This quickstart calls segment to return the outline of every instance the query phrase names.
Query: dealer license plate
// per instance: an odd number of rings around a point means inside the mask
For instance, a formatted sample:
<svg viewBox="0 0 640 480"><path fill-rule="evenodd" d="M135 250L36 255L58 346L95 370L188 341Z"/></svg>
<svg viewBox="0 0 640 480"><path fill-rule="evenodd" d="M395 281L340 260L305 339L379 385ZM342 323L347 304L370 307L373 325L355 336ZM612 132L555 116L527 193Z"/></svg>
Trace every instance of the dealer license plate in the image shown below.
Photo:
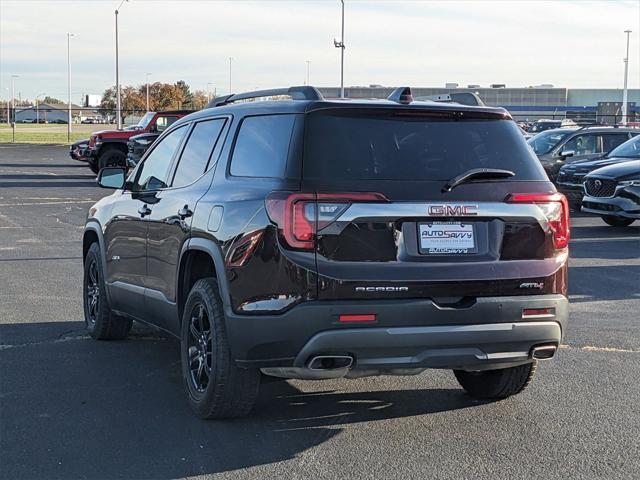
<svg viewBox="0 0 640 480"><path fill-rule="evenodd" d="M469 223L455 222L431 222L431 223L419 223L419 239L420 253L424 254L437 255L472 254L478 252L474 232L473 224Z"/></svg>

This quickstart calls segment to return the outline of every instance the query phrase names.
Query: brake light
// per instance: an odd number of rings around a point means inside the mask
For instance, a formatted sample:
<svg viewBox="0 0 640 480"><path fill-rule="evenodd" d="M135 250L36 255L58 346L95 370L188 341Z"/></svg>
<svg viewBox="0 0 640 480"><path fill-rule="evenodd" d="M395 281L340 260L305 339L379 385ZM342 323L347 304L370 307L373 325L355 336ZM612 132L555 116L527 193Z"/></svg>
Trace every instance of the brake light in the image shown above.
<svg viewBox="0 0 640 480"><path fill-rule="evenodd" d="M559 193L514 193L507 198L507 202L512 203L526 203L535 204L540 207L544 214L552 231L554 245L556 249L566 248L569 243L570 233L569 212L568 203L566 197Z"/></svg>
<svg viewBox="0 0 640 480"><path fill-rule="evenodd" d="M270 218L278 227L286 243L293 248L303 250L312 250L315 245L316 233L337 219L352 203L371 202L388 202L387 198L379 193L302 193L280 192L276 191L271 193L267 198L265 203L267 212Z"/></svg>

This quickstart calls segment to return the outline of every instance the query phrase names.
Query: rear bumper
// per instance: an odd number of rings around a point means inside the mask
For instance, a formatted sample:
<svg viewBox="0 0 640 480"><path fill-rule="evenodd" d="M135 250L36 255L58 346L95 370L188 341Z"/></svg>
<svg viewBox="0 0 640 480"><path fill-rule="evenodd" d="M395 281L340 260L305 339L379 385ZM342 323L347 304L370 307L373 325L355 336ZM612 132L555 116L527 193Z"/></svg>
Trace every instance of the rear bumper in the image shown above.
<svg viewBox="0 0 640 480"><path fill-rule="evenodd" d="M281 315L273 316L244 316L227 312L227 329L232 355L240 367L306 367L312 357L322 355L348 355L354 358L354 369L369 369L388 370L404 368L453 368L477 370L522 364L529 361L532 347L545 344L559 344L565 332L568 318L568 301L564 295L530 295L532 296L479 297L473 305L463 308L444 308L427 299L411 300L328 302L315 301L300 305ZM376 313L376 321L367 324L339 323L339 314L367 314ZM552 308L554 313L538 317L523 318L522 313L526 309Z"/></svg>
<svg viewBox="0 0 640 480"><path fill-rule="evenodd" d="M585 195L582 204L582 211L602 216L603 215L634 219L640 219L640 204L629 198L618 196L609 198L593 197Z"/></svg>

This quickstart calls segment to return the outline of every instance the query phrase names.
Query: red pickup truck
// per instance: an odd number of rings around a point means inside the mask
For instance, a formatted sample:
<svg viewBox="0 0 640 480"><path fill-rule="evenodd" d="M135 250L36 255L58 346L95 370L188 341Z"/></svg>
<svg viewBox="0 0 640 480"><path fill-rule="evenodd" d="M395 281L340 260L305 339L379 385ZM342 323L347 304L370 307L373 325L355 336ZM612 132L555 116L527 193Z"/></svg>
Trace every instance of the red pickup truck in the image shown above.
<svg viewBox="0 0 640 480"><path fill-rule="evenodd" d="M152 112L147 112L136 125L129 126L121 130L106 130L94 132L89 139L89 145L85 152L88 164L92 171L97 174L101 168L108 166L126 166L127 146L128 139L132 136L144 133L160 133L180 118L192 112L184 110L174 110L176 111Z"/></svg>

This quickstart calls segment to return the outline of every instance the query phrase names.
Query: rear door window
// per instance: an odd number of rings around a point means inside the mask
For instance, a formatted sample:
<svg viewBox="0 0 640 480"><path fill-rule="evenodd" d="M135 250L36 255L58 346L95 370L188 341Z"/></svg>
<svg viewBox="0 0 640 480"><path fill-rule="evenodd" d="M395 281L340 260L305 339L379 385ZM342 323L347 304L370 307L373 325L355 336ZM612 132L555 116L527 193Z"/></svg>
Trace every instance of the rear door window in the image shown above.
<svg viewBox="0 0 640 480"><path fill-rule="evenodd" d="M541 180L545 178L536 156L526 143L515 122L504 119L473 118L465 120L437 117L411 112L391 113L385 112L376 114L353 111L334 111L309 113L305 126L305 137L303 169L305 179L396 180L447 180L474 168L494 168L512 170L516 174L513 180Z"/></svg>
<svg viewBox="0 0 640 480"><path fill-rule="evenodd" d="M600 150L598 144L598 134L584 134L575 136L565 143L565 144L562 148L563 151L574 151L576 156L600 153Z"/></svg>
<svg viewBox="0 0 640 480"><path fill-rule="evenodd" d="M282 178L285 174L286 165L295 118L293 114L267 115L246 117L242 122L236 141L231 162L230 171L232 176L253 177L267 177Z"/></svg>
<svg viewBox="0 0 640 480"><path fill-rule="evenodd" d="M162 132L165 130L179 119L179 117L177 116L158 116L157 120L156 121L155 128L157 132Z"/></svg>
<svg viewBox="0 0 640 480"><path fill-rule="evenodd" d="M187 141L176 169L173 180L172 186L179 187L190 184L203 174L206 170L211 156L225 123L225 119L215 119L196 123Z"/></svg>
<svg viewBox="0 0 640 480"><path fill-rule="evenodd" d="M619 133L615 134L602 134L603 146L603 152L609 152L618 146L625 142L630 138L628 133Z"/></svg>

